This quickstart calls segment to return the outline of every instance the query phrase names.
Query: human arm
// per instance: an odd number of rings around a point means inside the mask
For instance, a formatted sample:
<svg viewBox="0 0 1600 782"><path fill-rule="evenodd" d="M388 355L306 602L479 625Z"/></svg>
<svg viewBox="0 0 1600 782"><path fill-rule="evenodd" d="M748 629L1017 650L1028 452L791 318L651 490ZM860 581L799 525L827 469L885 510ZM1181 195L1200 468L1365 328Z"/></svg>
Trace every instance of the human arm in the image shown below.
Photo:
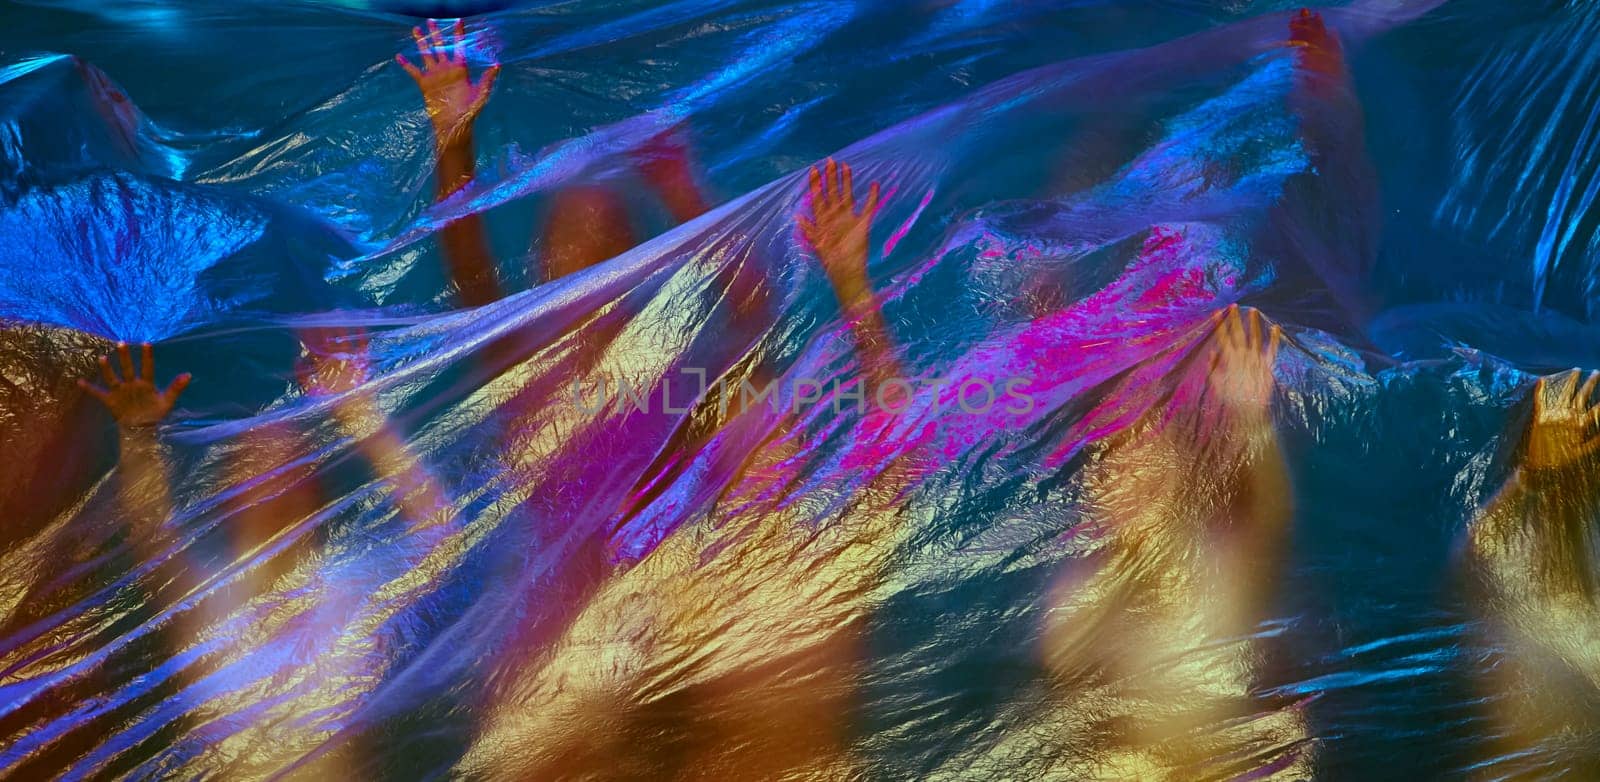
<svg viewBox="0 0 1600 782"><path fill-rule="evenodd" d="M333 399L334 417L344 435L355 441L358 450L377 474L395 487L397 502L409 521L416 525L428 526L441 520L449 505L445 494L420 458L415 455L369 391L361 387L370 377L369 336L359 329L311 328L301 334L307 349L297 372L301 387L309 396Z"/></svg>
<svg viewBox="0 0 1600 782"><path fill-rule="evenodd" d="M476 153L473 132L476 119L486 103L500 67L497 63L485 69L475 84L471 79L464 51L465 28L459 19L448 34L430 20L426 35L420 27L412 30L422 65L414 65L401 54L395 58L417 84L423 95L426 110L433 127L437 157L435 201L444 201L467 185L475 176ZM489 303L503 296L481 217L475 214L456 219L441 230L441 240L450 276L466 305L475 306Z"/></svg>
<svg viewBox="0 0 1600 782"><path fill-rule="evenodd" d="M1472 520L1468 533L1469 553L1484 575L1493 579L1502 591L1556 593L1593 600L1596 592L1591 529L1600 506L1595 455L1600 449L1600 405L1593 398L1600 381L1600 371L1584 376L1576 370L1539 379L1532 389L1532 412L1519 443L1517 463L1510 476Z"/></svg>
<svg viewBox="0 0 1600 782"><path fill-rule="evenodd" d="M157 526L170 516L172 508L169 467L157 433L157 426L169 413L192 378L188 373L180 374L165 390L155 385L153 347L147 343L141 346L142 367L136 370L130 346L119 342L115 351L121 373L112 367L110 356L101 356L98 361L104 387L80 378L78 386L105 406L117 423L119 438L119 502L137 533L143 536L154 535Z"/></svg>
<svg viewBox="0 0 1600 782"><path fill-rule="evenodd" d="M653 137L633 153L635 164L640 173L655 191L675 220L680 223L689 221L708 210L710 205L690 165L688 148L680 136L678 128L672 128Z"/></svg>
<svg viewBox="0 0 1600 782"><path fill-rule="evenodd" d="M853 189L853 172L849 164L838 164L830 157L821 169L811 167L807 201L810 217L803 211L796 216L801 234L820 262L849 321L870 380L875 386L887 380L904 376L894 352L880 303L872 291L867 269L871 223L880 205L880 183L871 183L866 197L858 210Z"/></svg>

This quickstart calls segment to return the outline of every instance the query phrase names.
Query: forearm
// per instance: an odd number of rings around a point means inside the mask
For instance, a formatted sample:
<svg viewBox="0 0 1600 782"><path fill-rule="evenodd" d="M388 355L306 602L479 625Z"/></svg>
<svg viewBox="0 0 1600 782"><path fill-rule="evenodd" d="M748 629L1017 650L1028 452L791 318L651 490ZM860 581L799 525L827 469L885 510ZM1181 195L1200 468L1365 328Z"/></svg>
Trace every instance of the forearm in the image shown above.
<svg viewBox="0 0 1600 782"><path fill-rule="evenodd" d="M1279 561L1279 548L1287 535L1288 523L1293 511L1293 494L1288 475L1287 463L1270 420L1262 423L1262 429L1252 435L1254 439L1246 467L1248 501L1245 506L1250 528L1261 532L1257 539L1256 564L1264 566Z"/></svg>
<svg viewBox="0 0 1600 782"><path fill-rule="evenodd" d="M655 179L654 183L658 193L669 212L678 223L686 222L706 212L709 208L709 204L695 179L686 168Z"/></svg>
<svg viewBox="0 0 1600 782"><path fill-rule="evenodd" d="M419 527L430 527L445 521L450 508L446 496L426 466L392 428L386 425L362 444L362 452L377 473L390 481L396 492L396 501L408 522Z"/></svg>
<svg viewBox="0 0 1600 782"><path fill-rule="evenodd" d="M1150 433L1137 425L1111 437L1093 480L1086 485L1085 496L1121 529L1142 537L1146 530L1182 521L1177 529L1198 530L1218 519L1233 531L1235 544L1267 555L1280 543L1293 502L1286 462L1270 417L1263 411L1226 411L1183 409Z"/></svg>
<svg viewBox="0 0 1600 782"><path fill-rule="evenodd" d="M1489 515L1525 517L1536 514L1549 517L1574 518L1586 518L1600 512L1600 489L1594 473L1594 465L1585 460L1577 460L1570 464L1554 467L1539 468L1523 465L1518 467L1485 508L1480 517Z"/></svg>
<svg viewBox="0 0 1600 782"><path fill-rule="evenodd" d="M895 354L893 343L881 306L875 296L868 296L849 310L847 315L851 320L851 329L870 382L874 389L894 381L903 380L906 376Z"/></svg>
<svg viewBox="0 0 1600 782"><path fill-rule="evenodd" d="M864 271L841 275L830 275L830 280L838 302L850 326L863 364L873 385L878 385L893 379L903 378L904 374L895 355L893 344L879 299L871 290L870 281ZM849 264L831 264L832 268L866 269L866 258L860 258Z"/></svg>
<svg viewBox="0 0 1600 782"><path fill-rule="evenodd" d="M459 291L464 304L477 307L503 297L481 216L473 214L453 221L441 230L441 239L449 274ZM465 187L475 176L476 155L471 122L453 126L436 126L435 131L438 160L436 171L436 201L444 201Z"/></svg>
<svg viewBox="0 0 1600 782"><path fill-rule="evenodd" d="M441 521L448 508L446 496L424 464L396 432L395 428L374 399L364 393L356 392L338 402L335 409L335 416L343 433L355 441L361 454L379 477L389 482L395 489L397 503L409 522L421 526L430 526Z"/></svg>
<svg viewBox="0 0 1600 782"><path fill-rule="evenodd" d="M437 155L436 176L436 201L443 201L463 188L474 178L476 166L476 152L473 123L469 121L453 124L434 124L434 138Z"/></svg>
<svg viewBox="0 0 1600 782"><path fill-rule="evenodd" d="M648 183L677 222L686 222L704 213L710 207L690 163L687 147L683 144L679 127L657 135L634 153L639 172Z"/></svg>
<svg viewBox="0 0 1600 782"><path fill-rule="evenodd" d="M1516 592L1549 591L1593 597L1595 564L1590 527L1600 507L1593 467L1581 461L1551 469L1520 466L1473 520L1469 528L1469 549L1482 574L1494 579L1500 589Z"/></svg>
<svg viewBox="0 0 1600 782"><path fill-rule="evenodd" d="M1573 514L1581 515L1587 506L1594 505L1593 501L1568 502L1564 495L1569 493L1576 471L1569 468L1540 469L1521 465L1514 469L1506 481L1476 515L1472 522L1472 536L1475 541L1484 542L1491 540L1504 541L1527 528L1526 520L1531 517L1569 510Z"/></svg>
<svg viewBox="0 0 1600 782"><path fill-rule="evenodd" d="M132 532L141 545L155 538L161 525L171 514L172 509L169 468L164 447L160 443L154 426L119 427L119 504Z"/></svg>

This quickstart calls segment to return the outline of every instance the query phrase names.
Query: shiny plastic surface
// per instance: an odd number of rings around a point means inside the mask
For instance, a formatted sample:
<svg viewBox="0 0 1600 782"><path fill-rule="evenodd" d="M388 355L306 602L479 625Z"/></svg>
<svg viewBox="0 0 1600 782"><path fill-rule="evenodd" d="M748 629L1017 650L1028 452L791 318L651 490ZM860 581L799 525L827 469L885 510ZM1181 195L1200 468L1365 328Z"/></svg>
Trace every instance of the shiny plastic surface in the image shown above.
<svg viewBox="0 0 1600 782"><path fill-rule="evenodd" d="M1585 3L1367 0L1310 14L1270 1L1144 0L519 4L466 21L455 60L435 62L416 19L339 4L97 3L75 0L0 9L0 637L0 779L1243 779L1590 778L1600 767L1600 613L1597 609L1595 234L1598 7ZM469 68L469 171L447 188L452 103L417 86L452 62ZM506 295L470 307L469 248Z"/></svg>

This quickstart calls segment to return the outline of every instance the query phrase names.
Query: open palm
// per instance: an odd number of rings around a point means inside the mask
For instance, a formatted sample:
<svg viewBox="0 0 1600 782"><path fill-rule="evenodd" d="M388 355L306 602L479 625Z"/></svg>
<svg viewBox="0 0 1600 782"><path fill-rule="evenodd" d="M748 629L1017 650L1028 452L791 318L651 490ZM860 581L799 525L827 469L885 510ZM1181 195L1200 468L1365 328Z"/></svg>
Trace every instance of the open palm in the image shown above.
<svg viewBox="0 0 1600 782"><path fill-rule="evenodd" d="M1533 390L1533 415L1525 436L1525 463L1532 468L1560 468L1594 452L1600 447L1600 404L1593 400L1595 390L1600 384L1600 372L1591 372L1585 380L1580 370L1571 371L1539 379Z"/></svg>
<svg viewBox="0 0 1600 782"><path fill-rule="evenodd" d="M109 356L101 356L98 361L105 386L99 386L82 379L78 381L79 386L106 406L120 426L127 428L151 426L163 420L170 412L191 379L188 373L181 374L164 390L157 386L154 379L153 347L146 342L141 349L142 371L136 371L130 347L125 343L118 343L115 351L121 371L120 375L112 366Z"/></svg>
<svg viewBox="0 0 1600 782"><path fill-rule="evenodd" d="M471 80L465 53L465 30L462 22L458 19L449 33L443 31L436 22L429 20L427 34L420 27L412 29L422 66L413 65L403 54L395 58L417 84L423 94L426 110L437 128L442 131L452 131L475 119L486 103L500 67L497 63L486 68L476 83Z"/></svg>

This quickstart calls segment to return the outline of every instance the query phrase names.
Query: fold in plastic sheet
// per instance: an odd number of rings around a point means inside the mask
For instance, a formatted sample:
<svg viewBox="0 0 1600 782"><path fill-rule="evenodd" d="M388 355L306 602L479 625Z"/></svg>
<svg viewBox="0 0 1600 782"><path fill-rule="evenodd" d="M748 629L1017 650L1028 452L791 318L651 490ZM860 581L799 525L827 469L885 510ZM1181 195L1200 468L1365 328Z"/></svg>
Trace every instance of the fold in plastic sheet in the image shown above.
<svg viewBox="0 0 1600 782"><path fill-rule="evenodd" d="M1401 778L1431 773L1582 775L1594 762L1594 541L1583 376L1532 377L1582 362L1590 273L1575 248L1587 239L1581 45L1593 9L1573 5L1502 13L1470 3L1369 3L1323 11L1356 76L1316 70L1290 38L1294 15L1197 3L764 5L727 2L518 8L472 21L469 60L504 66L478 131L479 176L448 200L432 205L430 127L392 55L409 43L408 21L319 7L41 6L17 21L27 46L6 46L0 436L12 465L0 481L0 773L9 778ZM882 188L869 271L908 396L891 412L860 383L874 369L795 223L809 208L807 164L828 154ZM537 226L562 191L603 186L625 194L643 243L594 267L546 283ZM161 435L121 433L76 385L118 341L153 342L159 374L195 376ZM648 200L632 160L665 132L688 139L719 206L679 226ZM478 308L455 308L438 247L441 226L482 214L513 296ZM363 381L314 395L302 343L315 333L331 354L369 363ZM1519 138L1549 129L1535 156L1487 163L1491 138ZM1512 71L1547 101L1484 98ZM1504 220L1475 256L1450 256L1491 214Z"/></svg>

